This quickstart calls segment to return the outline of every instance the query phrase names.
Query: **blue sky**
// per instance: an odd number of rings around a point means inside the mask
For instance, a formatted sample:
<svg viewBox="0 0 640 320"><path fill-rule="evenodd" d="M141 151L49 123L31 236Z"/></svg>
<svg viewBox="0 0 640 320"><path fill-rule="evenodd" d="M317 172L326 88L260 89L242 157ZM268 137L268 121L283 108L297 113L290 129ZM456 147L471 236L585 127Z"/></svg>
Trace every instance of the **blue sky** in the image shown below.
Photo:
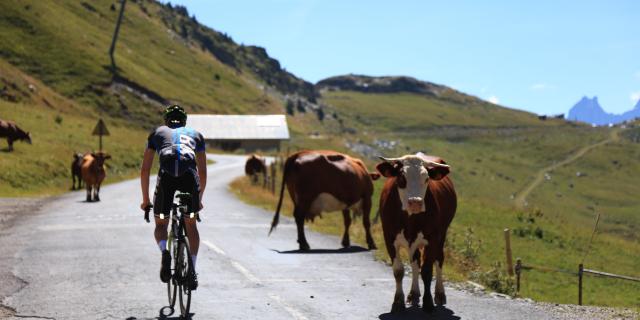
<svg viewBox="0 0 640 320"><path fill-rule="evenodd" d="M588 1L549 0L527 1L454 1L310 0L175 0L170 3L184 5L201 23L228 34L238 43L262 46L289 71L311 82L331 76L352 73L371 75L406 75L449 86L484 99L497 101L502 105L542 114L564 113L583 96L597 96L605 111L620 113L632 108L640 97L640 0Z"/></svg>

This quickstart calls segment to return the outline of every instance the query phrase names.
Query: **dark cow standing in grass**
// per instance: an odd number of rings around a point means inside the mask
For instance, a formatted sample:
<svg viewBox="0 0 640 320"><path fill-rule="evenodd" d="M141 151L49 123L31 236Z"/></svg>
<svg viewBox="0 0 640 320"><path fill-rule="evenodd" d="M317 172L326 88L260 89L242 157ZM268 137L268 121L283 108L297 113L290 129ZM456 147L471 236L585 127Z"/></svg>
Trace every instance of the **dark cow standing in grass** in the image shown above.
<svg viewBox="0 0 640 320"><path fill-rule="evenodd" d="M398 253L401 247L407 248L411 261L412 273L412 286L406 301L417 307L420 298L419 275L421 274L424 285L423 310L429 312L434 309L434 302L430 290L434 261L436 269L435 304L440 305L446 304L442 275L444 256L443 248L447 230L455 214L457 203L456 195L452 181L448 178L449 168L442 159L418 153L417 155L406 155L400 158L389 159L381 158L383 162L379 163L376 168L387 179L382 191L380 201L380 211L383 231L387 249L391 260L396 284L396 291L391 311L396 312L405 309L405 303L402 282L404 269Z"/></svg>
<svg viewBox="0 0 640 320"><path fill-rule="evenodd" d="M31 144L31 140L30 133L25 131L21 129L12 121L0 120L0 138L7 138L8 144L8 150L9 152L13 151L13 142L21 140Z"/></svg>
<svg viewBox="0 0 640 320"><path fill-rule="evenodd" d="M71 163L72 186L72 190L81 189L82 187L82 177L81 168L83 161L83 154L81 153L74 153L73 157L73 161ZM77 182L77 188L76 185L76 180Z"/></svg>
<svg viewBox="0 0 640 320"><path fill-rule="evenodd" d="M84 181L87 193L86 198L86 202L96 201L100 201L99 194L100 186L106 175L104 167L105 160L112 158L109 154L102 152L98 152L96 153L91 153L84 156L81 168L82 177Z"/></svg>
<svg viewBox="0 0 640 320"><path fill-rule="evenodd" d="M370 174L361 160L333 151L302 151L292 155L286 160L283 172L283 178L278 205L272 223L270 233L274 230L278 223L285 185L294 204L294 215L297 226L299 249L304 250L310 249L304 233L304 220L312 220L323 212L329 212L341 210L343 214L345 229L341 244L345 247L350 246L349 234L348 230L351 223L350 210L362 215L369 250L377 248L370 233L370 221L371 197L373 193L373 185L372 180L379 177L378 173Z"/></svg>
<svg viewBox="0 0 640 320"><path fill-rule="evenodd" d="M257 183L258 179L258 174L262 173L263 181L266 185L266 179L267 169L265 160L263 157L253 154L247 160L245 166L245 174L250 177L253 183Z"/></svg>

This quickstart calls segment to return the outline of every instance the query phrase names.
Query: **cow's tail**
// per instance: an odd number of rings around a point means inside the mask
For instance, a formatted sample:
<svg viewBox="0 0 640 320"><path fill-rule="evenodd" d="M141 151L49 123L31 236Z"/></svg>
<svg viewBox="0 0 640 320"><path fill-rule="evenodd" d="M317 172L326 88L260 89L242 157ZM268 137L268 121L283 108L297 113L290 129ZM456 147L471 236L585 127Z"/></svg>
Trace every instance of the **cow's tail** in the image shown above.
<svg viewBox="0 0 640 320"><path fill-rule="evenodd" d="M284 166L282 178L281 187L278 204L272 221L271 226L269 233L269 235L274 231L279 222L280 211L282 206L283 199L286 182L287 174L290 169L291 163L290 161L286 161Z"/></svg>

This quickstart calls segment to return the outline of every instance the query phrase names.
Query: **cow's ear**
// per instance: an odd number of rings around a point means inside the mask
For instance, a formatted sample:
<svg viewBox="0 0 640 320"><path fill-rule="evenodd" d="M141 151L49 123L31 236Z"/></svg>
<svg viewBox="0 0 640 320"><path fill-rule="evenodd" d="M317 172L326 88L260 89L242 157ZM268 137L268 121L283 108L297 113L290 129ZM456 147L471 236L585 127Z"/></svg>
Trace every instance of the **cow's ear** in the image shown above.
<svg viewBox="0 0 640 320"><path fill-rule="evenodd" d="M112 158L110 154L106 153L105 154L105 159L111 159Z"/></svg>
<svg viewBox="0 0 640 320"><path fill-rule="evenodd" d="M397 176L399 172L398 167L398 166L392 163L388 162L385 161L380 163L376 166L376 170L383 176L388 178Z"/></svg>
<svg viewBox="0 0 640 320"><path fill-rule="evenodd" d="M428 170L429 178L433 180L440 180L446 176L450 173L450 168L448 167L441 167L438 166L434 167L430 167L426 170Z"/></svg>
<svg viewBox="0 0 640 320"><path fill-rule="evenodd" d="M369 173L371 179L374 181L379 179L381 175L379 173L375 172L373 173Z"/></svg>
<svg viewBox="0 0 640 320"><path fill-rule="evenodd" d="M96 158L96 154L97 153L94 152L90 153L93 158Z"/></svg>

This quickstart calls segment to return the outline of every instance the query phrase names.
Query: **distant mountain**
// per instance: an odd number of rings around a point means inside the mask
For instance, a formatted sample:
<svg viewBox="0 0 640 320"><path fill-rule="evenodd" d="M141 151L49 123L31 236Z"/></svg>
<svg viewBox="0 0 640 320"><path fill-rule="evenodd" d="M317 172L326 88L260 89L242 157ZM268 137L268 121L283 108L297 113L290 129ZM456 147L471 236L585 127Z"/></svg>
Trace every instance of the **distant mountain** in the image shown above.
<svg viewBox="0 0 640 320"><path fill-rule="evenodd" d="M633 109L621 114L617 114L607 113L600 105L596 96L591 99L585 96L569 110L567 120L579 121L597 125L602 125L615 124L630 120L637 118L640 118L640 100Z"/></svg>
<svg viewBox="0 0 640 320"><path fill-rule="evenodd" d="M331 77L320 81L316 84L316 88L320 89L335 90L343 90L374 93L389 93L406 92L431 95L432 96L439 96L441 92L448 89L447 87L405 76L394 76L374 77L362 75L352 75L346 75Z"/></svg>

